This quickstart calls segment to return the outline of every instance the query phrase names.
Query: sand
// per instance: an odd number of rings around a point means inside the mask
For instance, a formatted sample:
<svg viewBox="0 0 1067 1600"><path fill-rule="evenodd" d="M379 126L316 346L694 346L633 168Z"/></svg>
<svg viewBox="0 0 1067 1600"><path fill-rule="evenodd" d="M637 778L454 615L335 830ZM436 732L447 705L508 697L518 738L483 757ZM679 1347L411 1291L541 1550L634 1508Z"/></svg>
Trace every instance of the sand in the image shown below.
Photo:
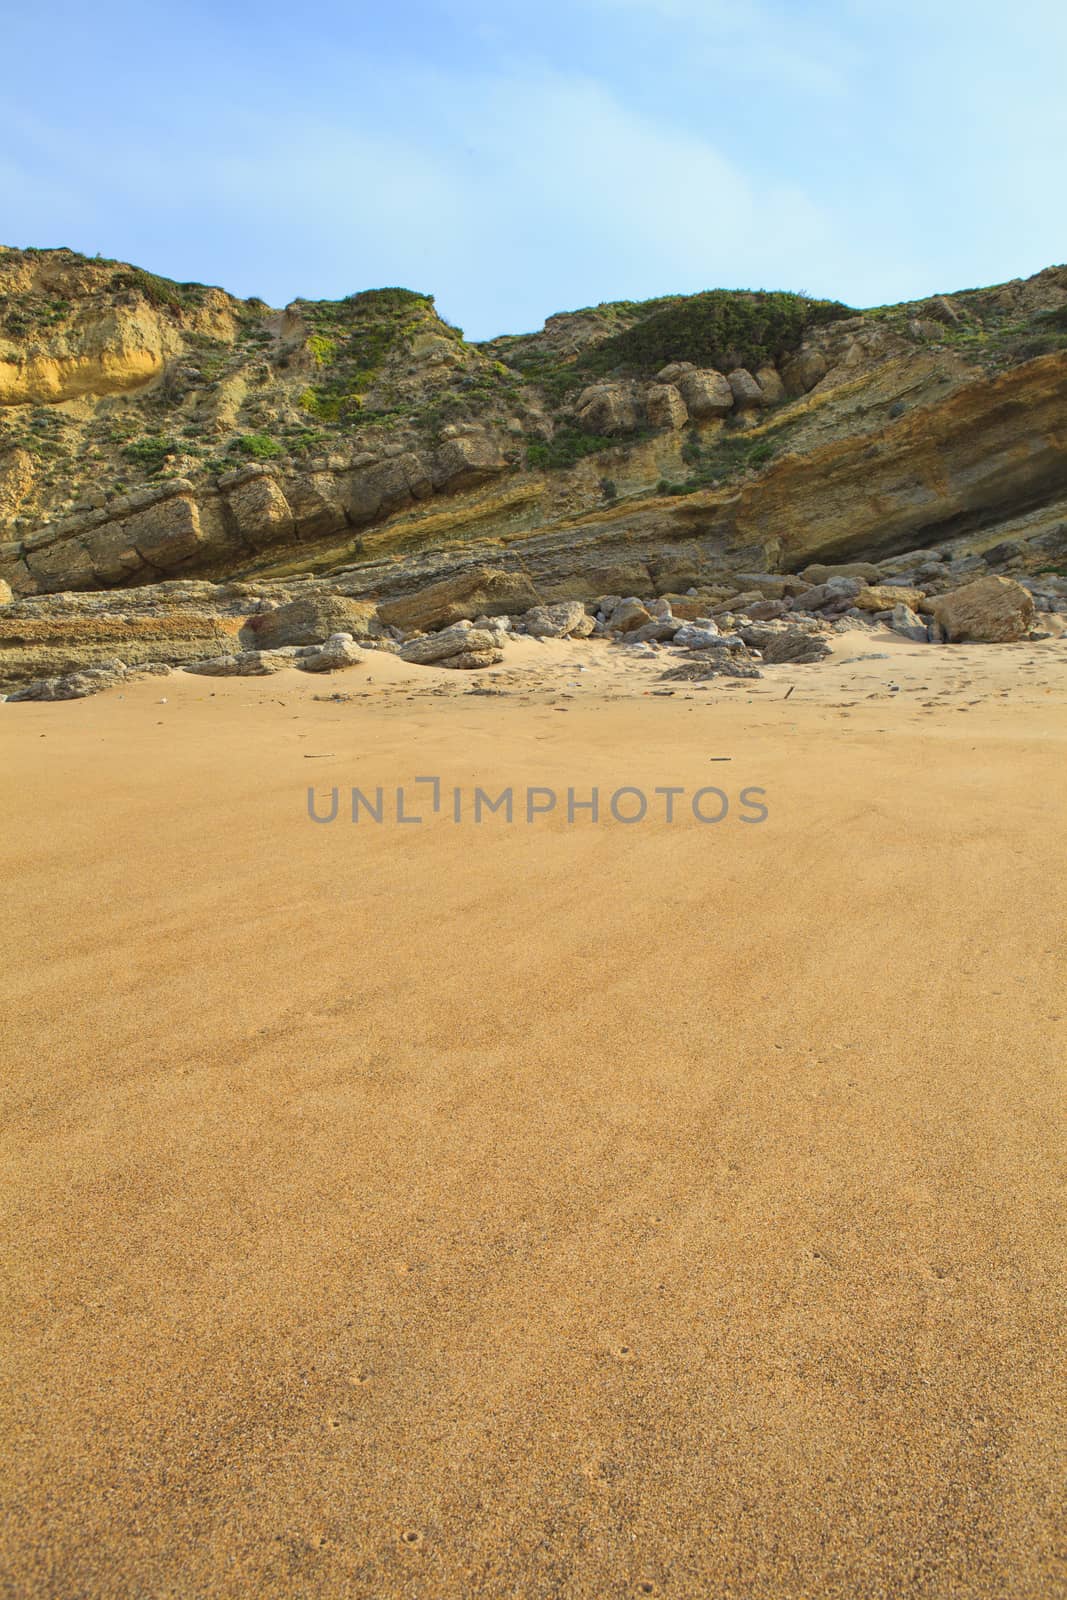
<svg viewBox="0 0 1067 1600"><path fill-rule="evenodd" d="M600 645L516 644L499 670L471 678L379 657L348 675L213 681L180 673L81 702L0 706L4 881L2 1594L40 1597L745 1597L1042 1597L1067 1593L1062 1562L1064 905L1067 642L936 650L863 633L837 639L833 662L656 695L656 670ZM723 823L553 816L454 824L447 792L504 786L721 788L732 801ZM344 821L348 789L408 785L419 774L442 778L443 808L417 825ZM307 785L343 791L336 824L308 821ZM766 790L767 822L742 824L735 798L746 785Z"/></svg>

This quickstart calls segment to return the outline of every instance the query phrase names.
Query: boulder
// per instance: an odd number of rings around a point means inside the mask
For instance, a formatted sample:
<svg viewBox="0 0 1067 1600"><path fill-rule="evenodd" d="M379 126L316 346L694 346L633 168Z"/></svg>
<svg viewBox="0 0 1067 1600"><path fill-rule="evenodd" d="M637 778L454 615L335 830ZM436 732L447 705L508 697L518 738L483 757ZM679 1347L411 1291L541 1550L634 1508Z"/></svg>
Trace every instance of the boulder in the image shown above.
<svg viewBox="0 0 1067 1600"><path fill-rule="evenodd" d="M408 595L382 602L377 610L381 623L404 630L441 628L482 615L491 616L523 613L540 602L541 596L525 573L475 566L455 576L437 582Z"/></svg>
<svg viewBox="0 0 1067 1600"><path fill-rule="evenodd" d="M443 667L455 670L475 670L497 664L504 659L503 649L498 648L467 650L441 660L438 664Z"/></svg>
<svg viewBox="0 0 1067 1600"><path fill-rule="evenodd" d="M302 670L310 672L326 672L344 669L361 663L364 658L362 650L347 633L338 633L333 635L321 645L301 654L295 664Z"/></svg>
<svg viewBox="0 0 1067 1600"><path fill-rule="evenodd" d="M127 669L121 661L109 660L73 673L33 680L17 688L6 696L9 701L59 701L85 697L115 686L127 678Z"/></svg>
<svg viewBox="0 0 1067 1600"><path fill-rule="evenodd" d="M830 647L819 625L802 619L783 620L746 624L738 630L742 639L750 648L759 650L766 664L782 664L786 663L809 664L819 661L830 653Z"/></svg>
<svg viewBox="0 0 1067 1600"><path fill-rule="evenodd" d="M545 606L537 606L528 611L521 619L528 634L537 638L587 637L594 629L594 619L588 615L583 605L577 601L563 601Z"/></svg>
<svg viewBox="0 0 1067 1600"><path fill-rule="evenodd" d="M672 641L684 625L681 619L670 616L657 616L627 636L627 640L636 643L654 642L659 643Z"/></svg>
<svg viewBox="0 0 1067 1600"><path fill-rule="evenodd" d="M649 388L646 399L648 421L651 426L676 430L684 426L689 419L688 408L678 388L672 384L658 384Z"/></svg>
<svg viewBox="0 0 1067 1600"><path fill-rule="evenodd" d="M681 647L692 650L717 649L729 648L729 636L722 635L713 623L708 622L706 626L700 627L693 624L686 624L675 633L673 643Z"/></svg>
<svg viewBox="0 0 1067 1600"><path fill-rule="evenodd" d="M683 361L677 361L668 364L656 374L657 382L661 384L677 384L683 376L696 370L694 363Z"/></svg>
<svg viewBox="0 0 1067 1600"><path fill-rule="evenodd" d="M226 654L185 663L182 670L196 675L217 676L253 676L268 675L293 664L293 652L268 652L257 650L249 650L231 654Z"/></svg>
<svg viewBox="0 0 1067 1600"><path fill-rule="evenodd" d="M1033 598L1023 586L1008 577L989 575L939 597L934 601L934 616L949 642L1013 642L1025 637L1033 623L1035 612Z"/></svg>
<svg viewBox="0 0 1067 1600"><path fill-rule="evenodd" d="M474 629L469 623L461 622L439 632L420 636L405 642L398 651L402 660L416 664L436 664L451 656L463 653L477 653L495 650L499 647L497 635L489 630Z"/></svg>
<svg viewBox="0 0 1067 1600"><path fill-rule="evenodd" d="M242 632L243 640L260 651L293 645L320 644L334 634L343 632L355 637L366 636L377 630L377 608L374 603L327 592L308 595L248 618Z"/></svg>
<svg viewBox="0 0 1067 1600"><path fill-rule="evenodd" d="M756 378L747 369L736 368L726 376L736 407L740 410L759 408L767 404L768 400Z"/></svg>
<svg viewBox="0 0 1067 1600"><path fill-rule="evenodd" d="M639 398L635 387L631 382L622 381L591 386L580 395L577 402L577 415L580 426L591 433L611 436L636 431L642 420Z"/></svg>
<svg viewBox="0 0 1067 1600"><path fill-rule="evenodd" d="M293 512L271 469L248 468L238 475L222 480L227 506L238 532L245 543L258 550L291 539L295 530Z"/></svg>
<svg viewBox="0 0 1067 1600"><path fill-rule="evenodd" d="M615 632L629 633L638 629L653 619L642 602L637 597L629 597L620 600L607 620L608 627Z"/></svg>
<svg viewBox="0 0 1067 1600"><path fill-rule="evenodd" d="M869 584L876 584L881 580L882 570L879 566L864 562L835 564L815 564L805 567L799 576L807 582L813 585L823 584L833 577L844 577L860 579Z"/></svg>
<svg viewBox="0 0 1067 1600"><path fill-rule="evenodd" d="M696 420L706 420L724 416L734 408L734 397L730 382L716 369L699 369L693 368L679 374L675 380L676 386L692 418Z"/></svg>
<svg viewBox="0 0 1067 1600"><path fill-rule="evenodd" d="M925 600L925 595L921 590L905 586L886 585L872 586L864 584L854 599L855 606L863 611L878 612L891 609L898 604L917 609Z"/></svg>
<svg viewBox="0 0 1067 1600"><path fill-rule="evenodd" d="M758 368L755 377L763 394L766 404L777 404L785 401L787 397L786 389L779 373L773 365L765 365Z"/></svg>
<svg viewBox="0 0 1067 1600"><path fill-rule="evenodd" d="M783 362L782 377L787 393L793 396L799 396L808 393L821 381L829 369L827 361L821 352L815 349L803 349Z"/></svg>
<svg viewBox="0 0 1067 1600"><path fill-rule="evenodd" d="M928 639L927 625L905 602L894 606L888 622L890 629L904 637L916 642L925 643Z"/></svg>

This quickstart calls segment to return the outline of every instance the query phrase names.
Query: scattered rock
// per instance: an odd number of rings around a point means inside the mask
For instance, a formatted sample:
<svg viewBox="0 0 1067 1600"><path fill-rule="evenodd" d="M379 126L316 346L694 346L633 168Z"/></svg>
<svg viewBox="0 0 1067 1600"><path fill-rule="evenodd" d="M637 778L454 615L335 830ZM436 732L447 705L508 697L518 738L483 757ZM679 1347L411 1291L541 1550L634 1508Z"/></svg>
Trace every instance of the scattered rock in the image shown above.
<svg viewBox="0 0 1067 1600"><path fill-rule="evenodd" d="M652 620L650 613L637 597L628 597L618 601L607 620L607 625L612 631L626 633L637 630Z"/></svg>
<svg viewBox="0 0 1067 1600"><path fill-rule="evenodd" d="M713 369L701 369L691 368L678 374L674 381L691 417L696 420L708 420L724 416L734 408L734 393L728 380L723 374Z"/></svg>
<svg viewBox="0 0 1067 1600"><path fill-rule="evenodd" d="M310 672L329 672L354 666L366 660L363 652L348 633L338 633L333 635L317 648L300 656L296 663L302 670Z"/></svg>
<svg viewBox="0 0 1067 1600"><path fill-rule="evenodd" d="M544 606L537 606L528 611L521 619L527 633L536 638L588 637L594 629L594 619L588 615L584 606L578 601L563 601Z"/></svg>
<svg viewBox="0 0 1067 1600"><path fill-rule="evenodd" d="M497 664L504 659L503 651L497 647L487 649L467 650L441 660L438 664L448 669L465 670L475 670Z"/></svg>
<svg viewBox="0 0 1067 1600"><path fill-rule="evenodd" d="M1033 622L1035 611L1033 597L1018 583L1008 577L991 575L977 580L961 588L940 596L934 601L934 616L949 642L1014 642L1025 637Z"/></svg>
<svg viewBox="0 0 1067 1600"><path fill-rule="evenodd" d="M888 625L893 631L913 641L924 643L928 640L927 624L905 603L899 603L893 607Z"/></svg>
<svg viewBox="0 0 1067 1600"><path fill-rule="evenodd" d="M685 401L677 387L672 384L659 384L653 386L648 390L646 398L648 421L651 426L659 428L679 429L684 426L689 419L689 412Z"/></svg>
<svg viewBox="0 0 1067 1600"><path fill-rule="evenodd" d="M442 628L480 616L517 615L540 603L542 597L525 573L475 566L457 575L422 588L408 595L381 603L377 609L382 624L406 630Z"/></svg>
<svg viewBox="0 0 1067 1600"><path fill-rule="evenodd" d="M339 594L319 593L306 596L250 617L242 633L259 651L309 644L320 644L336 633L343 632L354 637L365 636L377 631L377 608L373 602L355 600Z"/></svg>
<svg viewBox="0 0 1067 1600"><path fill-rule="evenodd" d="M499 648L497 636L488 630L476 629L466 622L460 622L437 633L419 636L406 642L401 646L399 653L402 660L420 665L437 664L454 654L487 652Z"/></svg>

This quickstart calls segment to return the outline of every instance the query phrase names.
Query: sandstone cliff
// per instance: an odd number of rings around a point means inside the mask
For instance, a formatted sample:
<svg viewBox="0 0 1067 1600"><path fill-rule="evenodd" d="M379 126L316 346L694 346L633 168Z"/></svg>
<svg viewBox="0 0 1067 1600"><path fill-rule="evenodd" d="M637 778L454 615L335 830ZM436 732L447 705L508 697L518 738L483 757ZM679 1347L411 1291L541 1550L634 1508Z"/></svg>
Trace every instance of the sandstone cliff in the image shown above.
<svg viewBox="0 0 1067 1600"><path fill-rule="evenodd" d="M338 302L294 302L283 310L66 251L0 250L0 578L17 596L151 584L173 577L288 581L299 573L343 576L347 592L388 597L479 563L524 574L546 598L676 590L732 569L795 570L816 558L879 558L972 532L979 544L1020 537L1033 543L1035 561L1062 562L1067 494L1067 268L1053 268L1028 281L864 313L794 295L722 293L602 306L550 318L541 333L473 345L438 316L431 297L399 289L367 291Z"/></svg>

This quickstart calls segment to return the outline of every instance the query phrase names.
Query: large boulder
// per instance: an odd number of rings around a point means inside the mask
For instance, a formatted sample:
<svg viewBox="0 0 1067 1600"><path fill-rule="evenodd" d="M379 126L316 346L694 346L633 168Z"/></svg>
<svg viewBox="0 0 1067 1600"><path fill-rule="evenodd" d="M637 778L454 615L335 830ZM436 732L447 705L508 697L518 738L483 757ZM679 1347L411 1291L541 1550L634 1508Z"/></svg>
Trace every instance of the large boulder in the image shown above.
<svg viewBox="0 0 1067 1600"><path fill-rule="evenodd" d="M768 399L757 380L747 369L736 368L727 375L727 381L733 395L736 407L740 410L758 408L768 404Z"/></svg>
<svg viewBox="0 0 1067 1600"><path fill-rule="evenodd" d="M914 642L924 643L928 641L928 632L926 623L904 602L894 606L888 624L891 630Z"/></svg>
<svg viewBox="0 0 1067 1600"><path fill-rule="evenodd" d="M382 602L377 610L382 623L403 630L441 628L478 617L521 613L538 604L542 597L525 573L475 566L457 575L437 582L408 595Z"/></svg>
<svg viewBox="0 0 1067 1600"><path fill-rule="evenodd" d="M587 637L594 629L594 619L588 615L584 606L579 601L562 601L546 606L534 607L521 618L528 635L539 638Z"/></svg>
<svg viewBox="0 0 1067 1600"><path fill-rule="evenodd" d="M347 633L339 633L330 637L321 645L302 652L295 664L305 671L314 672L331 672L360 664L364 658L362 650Z"/></svg>
<svg viewBox="0 0 1067 1600"><path fill-rule="evenodd" d="M864 585L854 597L853 604L858 608L872 613L891 610L899 604L916 610L925 602L925 596L922 590L902 585Z"/></svg>
<svg viewBox="0 0 1067 1600"><path fill-rule="evenodd" d="M826 374L829 369L827 360L821 352L813 349L803 349L787 359L783 364L782 375L787 393L793 396L799 396L810 392Z"/></svg>
<svg viewBox="0 0 1067 1600"><path fill-rule="evenodd" d="M443 659L438 663L441 667L453 670L476 670L500 663L504 658L503 650L499 648L488 648L490 649L467 650Z"/></svg>
<svg viewBox="0 0 1067 1600"><path fill-rule="evenodd" d="M449 657L463 653L474 654L493 651L499 648L499 639L495 630L472 628L469 623L462 622L439 632L420 636L404 643L399 652L401 660L420 665L437 664Z"/></svg>
<svg viewBox="0 0 1067 1600"><path fill-rule="evenodd" d="M331 593L317 593L299 598L274 609L249 618L242 632L257 650L270 650L289 645L321 644L332 635L343 632L356 637L365 637L377 631L376 608L373 602L362 601Z"/></svg>
<svg viewBox="0 0 1067 1600"><path fill-rule="evenodd" d="M606 625L611 631L626 633L635 631L652 620L650 613L641 601L635 597L620 599L613 609Z"/></svg>
<svg viewBox="0 0 1067 1600"><path fill-rule="evenodd" d="M651 426L676 430L684 426L689 419L688 408L678 388L672 384L657 384L649 388L646 398L648 420Z"/></svg>
<svg viewBox="0 0 1067 1600"><path fill-rule="evenodd" d="M934 616L948 642L1013 642L1024 638L1033 624L1035 609L1033 598L1023 586L1008 577L989 575L941 596L934 601Z"/></svg>
<svg viewBox="0 0 1067 1600"><path fill-rule="evenodd" d="M811 585L820 585L835 577L858 578L869 584L877 584L882 576L882 569L875 564L863 562L834 564L813 564L804 568L799 576Z"/></svg>
<svg viewBox="0 0 1067 1600"><path fill-rule="evenodd" d="M582 392L577 401L577 414L580 425L588 432L607 436L632 432L638 428L642 420L640 401L635 384L625 381L594 385Z"/></svg>
<svg viewBox="0 0 1067 1600"><path fill-rule="evenodd" d="M724 416L734 408L734 395L730 384L723 374L713 369L693 369L682 372L674 381L692 419L707 420Z"/></svg>
<svg viewBox="0 0 1067 1600"><path fill-rule="evenodd" d="M759 651L767 664L812 664L830 654L830 646L818 623L800 618L771 621L746 624L739 628L740 635L746 645Z"/></svg>

